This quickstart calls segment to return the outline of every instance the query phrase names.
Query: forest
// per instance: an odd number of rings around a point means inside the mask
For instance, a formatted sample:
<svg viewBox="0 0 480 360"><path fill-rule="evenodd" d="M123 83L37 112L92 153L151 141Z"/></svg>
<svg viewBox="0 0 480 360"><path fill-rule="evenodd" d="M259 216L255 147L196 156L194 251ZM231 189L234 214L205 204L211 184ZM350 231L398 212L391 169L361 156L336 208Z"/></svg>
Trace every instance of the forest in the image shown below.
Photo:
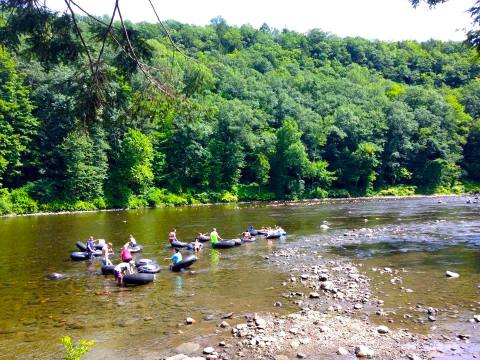
<svg viewBox="0 0 480 360"><path fill-rule="evenodd" d="M0 214L123 208L260 200L449 193L461 193L480 189L480 62L478 52L463 43L431 40L421 43L414 41L389 42L340 37L317 29L304 33L261 26L230 26L220 16L204 27L169 21L162 23L136 23L113 21L113 17L73 16L27 5L20 7L3 6L0 19Z"/></svg>

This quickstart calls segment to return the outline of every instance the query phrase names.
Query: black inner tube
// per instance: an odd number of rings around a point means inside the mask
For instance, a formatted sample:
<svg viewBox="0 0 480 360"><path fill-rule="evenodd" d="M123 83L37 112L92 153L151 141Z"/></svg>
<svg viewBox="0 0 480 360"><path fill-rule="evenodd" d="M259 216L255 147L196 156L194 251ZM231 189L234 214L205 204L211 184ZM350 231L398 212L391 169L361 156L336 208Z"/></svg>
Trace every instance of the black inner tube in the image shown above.
<svg viewBox="0 0 480 360"><path fill-rule="evenodd" d="M187 268L197 261L197 257L194 255L192 255L185 258L173 265L172 264L171 270L175 272L179 271L182 269Z"/></svg>
<svg viewBox="0 0 480 360"><path fill-rule="evenodd" d="M235 246L235 241L233 240L224 240L220 241L216 242L218 243L212 244L213 249L214 248L230 248Z"/></svg>
<svg viewBox="0 0 480 360"><path fill-rule="evenodd" d="M123 283L126 285L144 285L153 281L155 277L155 275L154 274L144 273L136 273L134 274L130 274L123 276Z"/></svg>

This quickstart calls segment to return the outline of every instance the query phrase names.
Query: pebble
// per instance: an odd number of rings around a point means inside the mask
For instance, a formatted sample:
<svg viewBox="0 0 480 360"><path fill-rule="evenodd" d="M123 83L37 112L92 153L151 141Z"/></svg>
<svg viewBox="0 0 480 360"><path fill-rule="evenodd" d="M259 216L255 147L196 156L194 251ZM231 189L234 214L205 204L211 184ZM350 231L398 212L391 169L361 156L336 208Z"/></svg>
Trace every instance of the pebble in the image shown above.
<svg viewBox="0 0 480 360"><path fill-rule="evenodd" d="M457 273L450 271L446 271L446 276L450 278L457 278L461 276Z"/></svg>
<svg viewBox="0 0 480 360"><path fill-rule="evenodd" d="M229 327L230 326L228 322L224 321L223 320L220 324L220 327L225 328Z"/></svg>
<svg viewBox="0 0 480 360"><path fill-rule="evenodd" d="M473 318L476 322L480 322L480 315L474 315Z"/></svg>
<svg viewBox="0 0 480 360"><path fill-rule="evenodd" d="M334 285L333 282L329 281L325 281L321 283L320 288L324 290L331 291L335 290L334 289Z"/></svg>
<svg viewBox="0 0 480 360"><path fill-rule="evenodd" d="M52 273L51 273L47 275L47 278L50 280L61 280L65 278L65 275L58 273L54 273L56 272Z"/></svg>
<svg viewBox="0 0 480 360"><path fill-rule="evenodd" d="M339 347L337 351L337 354L343 356L347 355L349 354L348 350L343 347Z"/></svg>
<svg viewBox="0 0 480 360"><path fill-rule="evenodd" d="M363 305L358 303L354 305L354 309L358 310L363 308Z"/></svg>
<svg viewBox="0 0 480 360"><path fill-rule="evenodd" d="M216 350L212 347L207 347L203 349L203 353L209 355L214 353L215 351Z"/></svg>
<svg viewBox="0 0 480 360"><path fill-rule="evenodd" d="M436 320L436 318L434 316L430 315L429 317L428 315L428 320L432 322L435 322Z"/></svg>
<svg viewBox="0 0 480 360"><path fill-rule="evenodd" d="M297 358L301 358L302 359L306 357L306 355L302 353L297 353Z"/></svg>
<svg viewBox="0 0 480 360"><path fill-rule="evenodd" d="M355 353L357 357L363 357L370 358L374 356L374 351L366 346L361 345L355 347Z"/></svg>
<svg viewBox="0 0 480 360"><path fill-rule="evenodd" d="M255 321L255 323L259 329L265 329L266 327L266 322L265 320L260 318L256 318Z"/></svg>
<svg viewBox="0 0 480 360"><path fill-rule="evenodd" d="M295 335L296 334L298 333L298 329L294 328L291 328L289 331L290 333Z"/></svg>
<svg viewBox="0 0 480 360"><path fill-rule="evenodd" d="M408 359L413 360L421 360L421 359L418 355L414 354L409 354L407 355Z"/></svg>
<svg viewBox="0 0 480 360"><path fill-rule="evenodd" d="M190 325L195 323L196 322L195 319L191 318L192 317L187 317L185 321L186 324Z"/></svg>
<svg viewBox="0 0 480 360"><path fill-rule="evenodd" d="M320 294L316 292L311 292L309 295L310 298L319 298L320 296Z"/></svg>
<svg viewBox="0 0 480 360"><path fill-rule="evenodd" d="M389 329L387 326L381 325L383 326L378 326L377 328L377 332L381 334L385 334L389 333L390 330Z"/></svg>
<svg viewBox="0 0 480 360"><path fill-rule="evenodd" d="M276 302L272 305L275 307L281 307L284 305L280 302Z"/></svg>

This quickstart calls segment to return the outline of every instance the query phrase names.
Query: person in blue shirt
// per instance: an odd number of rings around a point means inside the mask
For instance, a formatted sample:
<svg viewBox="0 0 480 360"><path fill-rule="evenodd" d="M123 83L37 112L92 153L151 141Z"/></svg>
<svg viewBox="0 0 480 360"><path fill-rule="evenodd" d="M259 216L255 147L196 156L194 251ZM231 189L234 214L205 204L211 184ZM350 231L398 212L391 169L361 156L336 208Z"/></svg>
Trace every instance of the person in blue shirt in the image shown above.
<svg viewBox="0 0 480 360"><path fill-rule="evenodd" d="M172 263L173 266L182 260L182 255L179 248L175 248L175 254L171 257Z"/></svg>

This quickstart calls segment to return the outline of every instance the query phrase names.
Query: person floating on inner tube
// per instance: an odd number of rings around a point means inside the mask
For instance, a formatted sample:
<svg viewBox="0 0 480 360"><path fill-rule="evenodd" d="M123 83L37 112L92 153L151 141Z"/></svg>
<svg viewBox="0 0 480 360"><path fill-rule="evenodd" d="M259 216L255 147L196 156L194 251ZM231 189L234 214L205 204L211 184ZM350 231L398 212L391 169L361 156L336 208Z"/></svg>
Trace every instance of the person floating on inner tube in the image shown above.
<svg viewBox="0 0 480 360"><path fill-rule="evenodd" d="M218 240L223 240L219 235L217 232L216 228L213 228L211 233L210 234L210 241L212 245L216 245L214 244L218 243Z"/></svg>
<svg viewBox="0 0 480 360"><path fill-rule="evenodd" d="M242 239L246 239L247 240L251 239L251 235L249 231L246 231L242 233Z"/></svg>
<svg viewBox="0 0 480 360"><path fill-rule="evenodd" d="M128 247L128 243L126 243L123 247L121 251L121 257L123 262L128 262L132 260L133 258L130 251L129 251Z"/></svg>
<svg viewBox="0 0 480 360"><path fill-rule="evenodd" d="M169 233L168 238L169 242L171 245L173 241L177 241L176 234L176 230L175 228Z"/></svg>
<svg viewBox="0 0 480 360"><path fill-rule="evenodd" d="M182 255L179 248L175 248L175 252L173 256L171 257L172 263L170 267L171 269L173 265L174 265L181 261L182 261Z"/></svg>
<svg viewBox="0 0 480 360"><path fill-rule="evenodd" d="M135 247L137 244L136 240L131 233L128 237L128 242L130 247Z"/></svg>
<svg viewBox="0 0 480 360"><path fill-rule="evenodd" d="M194 252L198 253L201 249L203 246L199 241L197 237L193 243L193 248Z"/></svg>
<svg viewBox="0 0 480 360"><path fill-rule="evenodd" d="M124 285L123 281L123 277L127 274L133 274L135 271L135 264L133 260L129 261L131 262L123 262L115 266L114 271L114 275L117 280L119 286L120 286Z"/></svg>
<svg viewBox="0 0 480 360"><path fill-rule="evenodd" d="M92 258L94 254L96 249L95 248L95 242L93 236L90 236L88 240L87 239L86 247L86 251L89 255L91 259Z"/></svg>
<svg viewBox="0 0 480 360"><path fill-rule="evenodd" d="M113 265L109 258L109 255L113 255L114 254L113 250L113 246L111 242L104 244L104 246L102 248L102 261L103 265Z"/></svg>

